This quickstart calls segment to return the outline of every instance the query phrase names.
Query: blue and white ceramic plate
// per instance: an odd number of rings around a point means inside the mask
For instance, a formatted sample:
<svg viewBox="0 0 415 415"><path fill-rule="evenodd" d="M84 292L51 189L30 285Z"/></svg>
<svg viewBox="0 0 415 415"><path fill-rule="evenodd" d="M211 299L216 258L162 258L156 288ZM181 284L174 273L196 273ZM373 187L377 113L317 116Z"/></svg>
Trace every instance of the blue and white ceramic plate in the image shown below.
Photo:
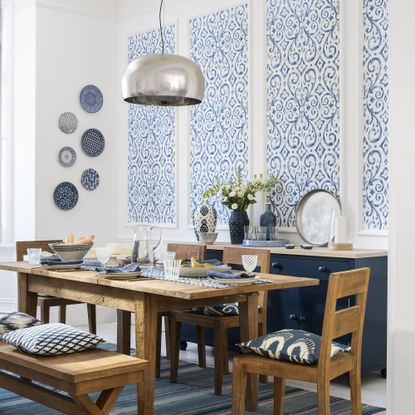
<svg viewBox="0 0 415 415"><path fill-rule="evenodd" d="M61 209L67 211L73 209L76 205L78 201L79 196L77 188L73 184L69 182L62 182L55 188L53 196L56 206Z"/></svg>
<svg viewBox="0 0 415 415"><path fill-rule="evenodd" d="M58 163L64 167L71 167L76 162L77 156L75 150L71 147L64 147L59 151L58 158Z"/></svg>
<svg viewBox="0 0 415 415"><path fill-rule="evenodd" d="M91 168L89 168L84 171L81 178L81 183L83 187L87 190L92 191L96 189L99 185L100 181L100 179L99 175L97 171Z"/></svg>
<svg viewBox="0 0 415 415"><path fill-rule="evenodd" d="M76 116L73 113L69 112L65 112L60 115L58 124L61 131L67 134L71 134L72 133L77 129L78 125L78 120Z"/></svg>
<svg viewBox="0 0 415 415"><path fill-rule="evenodd" d="M95 129L88 129L83 133L81 140L81 148L88 156L92 157L96 157L100 155L103 151L105 147L105 139L103 135L99 130Z"/></svg>
<svg viewBox="0 0 415 415"><path fill-rule="evenodd" d="M101 108L103 104L103 96L99 88L93 85L87 85L81 90L80 97L80 103L82 107L85 111L90 113L94 113L98 112Z"/></svg>

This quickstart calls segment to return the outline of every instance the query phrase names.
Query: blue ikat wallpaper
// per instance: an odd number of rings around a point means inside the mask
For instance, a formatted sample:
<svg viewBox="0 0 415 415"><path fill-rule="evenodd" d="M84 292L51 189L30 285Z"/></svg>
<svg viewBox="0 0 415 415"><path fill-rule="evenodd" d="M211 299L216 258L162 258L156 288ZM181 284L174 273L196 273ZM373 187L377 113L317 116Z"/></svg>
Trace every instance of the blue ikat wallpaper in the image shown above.
<svg viewBox="0 0 415 415"><path fill-rule="evenodd" d="M389 114L388 65L388 0L364 0L364 49L363 58L364 80L364 126L363 149L363 222L366 229L386 230L388 226L389 169L388 157L389 147L389 134L388 130Z"/></svg>
<svg viewBox="0 0 415 415"><path fill-rule="evenodd" d="M276 188L272 193L271 198L277 218L278 227L295 227L295 211L300 198L309 191L316 188L323 188L339 195L339 156L340 152L339 95L340 38L339 33L339 0L268 0L267 33L268 63L267 68L268 97L267 108L268 136L267 150L268 160L268 171L274 173L280 179Z"/></svg>
<svg viewBox="0 0 415 415"><path fill-rule="evenodd" d="M128 163L128 221L132 223L149 223L172 224L176 223L175 164L175 109L165 107L153 107L137 105L129 105L128 118L128 142L129 146ZM161 53L161 43L159 30L152 30L129 37L128 48L128 62L146 54ZM170 25L165 28L166 53L175 53L175 25Z"/></svg>
<svg viewBox="0 0 415 415"><path fill-rule="evenodd" d="M195 18L190 21L190 58L199 64L205 77L206 85L205 97L201 104L192 108L191 113L190 176L190 205L191 213L202 201L202 193L218 177L223 180L235 176L238 168L242 169L244 175L247 175L248 161L248 8L246 4L237 7L224 10L211 14ZM218 224L227 223L229 212L221 203L217 202L215 206L218 213Z"/></svg>

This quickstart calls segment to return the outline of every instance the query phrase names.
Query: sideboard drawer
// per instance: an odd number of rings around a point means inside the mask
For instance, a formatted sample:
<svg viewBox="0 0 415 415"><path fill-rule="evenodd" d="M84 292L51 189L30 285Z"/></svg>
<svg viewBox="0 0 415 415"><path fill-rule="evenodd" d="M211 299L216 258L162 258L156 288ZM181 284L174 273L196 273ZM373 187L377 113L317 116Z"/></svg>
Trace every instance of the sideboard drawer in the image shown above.
<svg viewBox="0 0 415 415"><path fill-rule="evenodd" d="M333 272L344 271L350 269L349 260L333 260L325 258L315 257L311 258L305 257L288 256L280 255L271 255L271 263L270 272L277 274L311 277L322 278L328 278L329 274Z"/></svg>

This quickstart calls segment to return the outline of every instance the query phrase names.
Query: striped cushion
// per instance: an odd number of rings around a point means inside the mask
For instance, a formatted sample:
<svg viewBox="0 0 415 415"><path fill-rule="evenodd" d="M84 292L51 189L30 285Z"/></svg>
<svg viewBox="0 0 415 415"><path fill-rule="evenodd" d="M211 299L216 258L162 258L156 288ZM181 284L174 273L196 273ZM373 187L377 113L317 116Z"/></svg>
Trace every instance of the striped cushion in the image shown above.
<svg viewBox="0 0 415 415"><path fill-rule="evenodd" d="M196 313L201 314L212 316L234 316L239 315L239 309L237 303L233 303L229 304L222 304L210 306L196 307L191 310Z"/></svg>
<svg viewBox="0 0 415 415"><path fill-rule="evenodd" d="M74 353L83 351L97 346L97 345L105 340L95 335L61 323L52 323L8 332L0 337L4 341L15 347L20 351L32 354L49 356Z"/></svg>
<svg viewBox="0 0 415 415"><path fill-rule="evenodd" d="M0 313L0 335L1 335L7 332L38 325L42 324L42 322L38 320L34 317L30 315L20 312L14 312L10 313Z"/></svg>
<svg viewBox="0 0 415 415"><path fill-rule="evenodd" d="M244 342L238 345L242 350L252 352L265 357L278 360L288 361L305 364L313 364L318 361L321 345L321 336L302 330L298 330L286 329L265 335L250 341ZM333 341L331 351L331 357L340 352L346 352L350 351L350 347Z"/></svg>

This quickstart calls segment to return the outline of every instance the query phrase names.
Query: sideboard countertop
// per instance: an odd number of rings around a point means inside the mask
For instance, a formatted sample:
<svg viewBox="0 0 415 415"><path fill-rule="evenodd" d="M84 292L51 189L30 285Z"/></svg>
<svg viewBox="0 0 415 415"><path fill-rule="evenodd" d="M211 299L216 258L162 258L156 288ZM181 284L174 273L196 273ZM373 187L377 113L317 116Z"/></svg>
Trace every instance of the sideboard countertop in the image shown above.
<svg viewBox="0 0 415 415"><path fill-rule="evenodd" d="M387 256L388 254L387 250L364 249L356 249L344 251L331 250L326 247L314 247L310 250L304 249L297 247L293 249L289 249L278 247L273 248L261 247L254 247L252 248L265 249L269 249L271 254L291 255L317 257L340 258L348 258L355 259ZM239 245L233 245L219 242L211 245L207 245L207 250L223 250L225 246L241 246ZM184 241L177 243L185 243Z"/></svg>

